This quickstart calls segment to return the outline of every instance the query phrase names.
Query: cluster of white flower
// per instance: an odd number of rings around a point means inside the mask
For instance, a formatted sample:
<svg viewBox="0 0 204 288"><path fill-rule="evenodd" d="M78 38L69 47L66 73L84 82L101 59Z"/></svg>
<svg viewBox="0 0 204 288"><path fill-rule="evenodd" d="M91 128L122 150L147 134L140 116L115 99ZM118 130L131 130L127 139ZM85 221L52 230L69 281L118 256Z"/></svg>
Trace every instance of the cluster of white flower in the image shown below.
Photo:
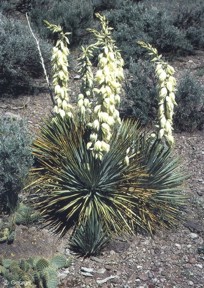
<svg viewBox="0 0 204 288"><path fill-rule="evenodd" d="M82 47L82 55L79 59L80 68L79 72L82 77L82 81L81 92L78 96L78 104L80 120L83 122L87 123L90 114L92 113L91 108L92 104L90 100L93 96L93 85L94 81L93 79L92 64L90 60L90 58L94 56L93 55L92 49L94 48L94 45L91 45L87 47Z"/></svg>
<svg viewBox="0 0 204 288"><path fill-rule="evenodd" d="M156 74L159 82L158 85L159 94L158 92L159 102L158 116L159 118L159 129L158 138L160 139L164 136L166 139L168 144L171 146L174 144L174 139L172 133L173 127L173 123L174 105L176 105L175 97L176 85L176 81L174 77L173 76L174 72L175 72L173 67L163 62L158 62L156 66Z"/></svg>
<svg viewBox="0 0 204 288"><path fill-rule="evenodd" d="M152 62L156 63L155 71L158 79L158 86L157 84L158 92L158 116L159 120L158 131L158 139L162 139L164 136L169 146L172 146L174 143L174 138L172 133L173 129L173 123L174 105L177 105L175 100L176 84L176 80L174 76L175 71L173 67L161 59L161 55L158 55L158 51L149 44L139 41L138 44L144 48L150 51L149 55L153 56Z"/></svg>
<svg viewBox="0 0 204 288"><path fill-rule="evenodd" d="M68 87L69 76L68 69L68 60L69 50L67 46L69 43L69 41L66 35L70 34L68 33L64 33L61 27L62 26L53 25L46 21L46 23L49 29L54 32L58 32L59 38L54 48L53 47L51 62L52 62L53 78L53 83L55 95L55 102L54 111L56 114L60 114L62 118L66 115L70 118L74 117L73 116L72 111L72 106L69 102Z"/></svg>
<svg viewBox="0 0 204 288"><path fill-rule="evenodd" d="M102 48L102 52L98 55L98 70L95 77L94 82L95 89L93 89L94 95L96 99L96 105L94 108L93 122L88 124L92 130L90 137L90 142L87 143L87 148L92 150L95 157L101 159L105 153L109 151L110 147L109 143L112 135L112 130L113 126L122 123L117 108L120 102L121 83L124 78L123 69L124 63L119 51L117 50L111 37L110 29L104 16L98 15L99 19L101 20L102 26L102 33L95 32L93 29L92 31L98 39L99 46L101 44Z"/></svg>

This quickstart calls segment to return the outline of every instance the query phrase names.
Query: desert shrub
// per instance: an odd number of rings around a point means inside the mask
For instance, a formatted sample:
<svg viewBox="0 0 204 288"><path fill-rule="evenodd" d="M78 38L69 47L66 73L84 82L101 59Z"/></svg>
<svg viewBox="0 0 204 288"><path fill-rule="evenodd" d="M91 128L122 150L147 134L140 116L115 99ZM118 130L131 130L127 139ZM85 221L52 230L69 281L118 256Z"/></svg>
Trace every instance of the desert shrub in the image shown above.
<svg viewBox="0 0 204 288"><path fill-rule="evenodd" d="M180 82L178 86L178 90L176 94L176 100L178 105L174 115L175 129L183 131L192 131L196 129L202 129L204 124L204 89L198 81L189 73L184 75Z"/></svg>
<svg viewBox="0 0 204 288"><path fill-rule="evenodd" d="M186 37L193 46L195 48L203 48L204 46L204 5L203 1L198 1L195 3L196 2L186 5L179 6L179 8L175 16L174 17L174 25L186 33Z"/></svg>
<svg viewBox="0 0 204 288"><path fill-rule="evenodd" d="M121 1L121 5L112 10L107 12L106 15L110 23L110 26L114 28L113 34L115 41L116 39L117 44L120 49L127 66L131 57L135 60L139 58L142 54L142 50L136 43L137 41L142 39L145 41L150 42L150 38L144 31L144 26L143 15L145 11L144 6L136 4L130 1Z"/></svg>
<svg viewBox="0 0 204 288"><path fill-rule="evenodd" d="M151 44L157 47L160 52L174 54L186 54L193 51L193 47L187 39L185 31L180 30L179 28L174 25L171 15L168 11L152 7L151 9L146 9L144 15L143 14L145 28L144 29L145 33L147 33L151 40Z"/></svg>
<svg viewBox="0 0 204 288"><path fill-rule="evenodd" d="M69 39L71 44L77 44L87 35L86 28L93 26L94 7L91 0L86 1L80 0L73 0L53 1L54 0L45 1L41 0L41 1L32 0L32 7L30 15L33 24L42 37L47 37L53 39L52 33L49 32L45 27L43 23L44 20L47 20L53 23L56 23L62 26L64 30L71 33Z"/></svg>
<svg viewBox="0 0 204 288"><path fill-rule="evenodd" d="M151 1L149 0L138 3L134 3L133 1L127 0L120 3L121 4L106 13L111 25L114 29L114 36L119 46L126 61L129 61L131 57L135 60L139 58L142 54L141 49L135 45L136 41L141 39L157 47L159 52L166 53L171 56L188 54L193 53L194 48L203 47L203 2L189 3L187 4L181 1L170 1L168 4L167 1ZM185 24L186 16L188 25ZM197 8L192 8L197 6Z"/></svg>
<svg viewBox="0 0 204 288"><path fill-rule="evenodd" d="M131 100L132 105L126 109L132 113L129 116L133 115L139 120L142 125L147 125L151 123L155 118L157 103L156 98L157 100L156 93L157 95L156 88L156 84L154 71L153 67L148 61L144 61L140 60L137 62L130 61L129 74L125 83L124 88L127 99ZM131 107L131 112L130 110Z"/></svg>
<svg viewBox="0 0 204 288"><path fill-rule="evenodd" d="M105 0L92 0L93 5L95 13L97 11L107 10L110 9L114 9L116 7L120 4L121 0L111 0L113 1Z"/></svg>
<svg viewBox="0 0 204 288"><path fill-rule="evenodd" d="M8 94L17 96L19 94L30 91L34 88L34 82L33 78L38 78L42 76L43 72L39 58L38 51L36 47L36 44L30 33L27 26L16 20L12 20L5 17L1 13L1 17L0 24L1 22L0 33L0 90L1 95ZM43 55L45 59L46 63L50 57L50 45L44 41L41 41L41 47Z"/></svg>
<svg viewBox="0 0 204 288"><path fill-rule="evenodd" d="M19 120L15 118L5 117L1 117L0 120L0 197L1 209L11 211L16 207L18 200L18 195L20 191L23 186L24 181L32 164L31 143L31 137L28 131L27 125L23 120Z"/></svg>

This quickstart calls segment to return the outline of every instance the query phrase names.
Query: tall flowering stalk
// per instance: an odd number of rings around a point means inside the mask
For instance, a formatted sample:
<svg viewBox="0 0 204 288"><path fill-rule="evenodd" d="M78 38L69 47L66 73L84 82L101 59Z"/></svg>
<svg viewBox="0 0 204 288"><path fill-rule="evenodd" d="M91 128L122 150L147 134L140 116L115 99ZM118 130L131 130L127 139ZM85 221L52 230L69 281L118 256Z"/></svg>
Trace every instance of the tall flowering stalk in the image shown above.
<svg viewBox="0 0 204 288"><path fill-rule="evenodd" d="M91 109L92 107L92 103L89 99L93 98L93 90L94 78L92 70L92 63L90 59L93 57L93 50L95 47L95 45L91 45L87 47L82 47L82 54L80 58L79 59L79 63L80 67L79 72L82 78L81 92L78 96L78 101L79 115L81 122L87 123L87 121L89 121L90 114L92 113Z"/></svg>
<svg viewBox="0 0 204 288"><path fill-rule="evenodd" d="M172 131L173 131L173 122L174 106L177 105L175 100L176 84L176 80L174 76L175 71L173 67L161 59L162 56L158 54L158 51L149 44L144 43L141 40L138 44L149 51L149 55L153 56L152 62L156 63L155 64L155 71L158 81L158 86L157 84L158 92L158 120L159 118L158 125L158 138L161 139L164 137L170 147L174 144L174 139Z"/></svg>
<svg viewBox="0 0 204 288"><path fill-rule="evenodd" d="M73 118L72 107L69 102L68 85L69 78L68 67L68 59L69 51L68 47L69 41L67 37L68 33L64 33L61 27L57 25L51 24L47 21L44 21L48 28L54 33L58 33L59 37L54 48L53 48L51 61L52 65L53 75L53 80L52 82L54 87L55 97L55 101L54 112L59 115L63 118L66 114L69 118Z"/></svg>
<svg viewBox="0 0 204 288"><path fill-rule="evenodd" d="M124 63L120 53L115 45L115 41L111 37L111 28L108 27L108 22L105 17L100 15L101 14L96 14L100 21L101 22L102 30L101 32L91 29L89 29L95 36L97 38L97 42L96 46L101 48L101 52L98 57L98 70L94 79L94 87L93 92L96 99L96 104L94 108L93 121L89 125L92 130L90 137L90 142L87 143L87 148L92 150L96 158L101 159L105 153L109 151L110 147L109 143L111 139L112 132L113 126L121 123L118 108L120 101L121 83L124 78L123 69Z"/></svg>

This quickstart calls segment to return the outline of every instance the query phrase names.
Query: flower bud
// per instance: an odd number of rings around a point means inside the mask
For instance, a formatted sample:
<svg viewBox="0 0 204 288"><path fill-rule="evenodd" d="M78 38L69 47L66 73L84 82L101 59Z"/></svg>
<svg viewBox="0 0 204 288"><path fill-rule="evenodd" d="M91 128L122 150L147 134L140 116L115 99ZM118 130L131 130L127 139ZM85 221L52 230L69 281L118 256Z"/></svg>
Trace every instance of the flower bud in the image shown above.
<svg viewBox="0 0 204 288"><path fill-rule="evenodd" d="M167 65L167 73L170 73L168 74L173 75L175 73L175 69L170 65Z"/></svg>
<svg viewBox="0 0 204 288"><path fill-rule="evenodd" d="M159 95L160 98L165 98L167 96L167 92L168 93L166 88L164 87L160 90Z"/></svg>
<svg viewBox="0 0 204 288"><path fill-rule="evenodd" d="M113 126L115 122L113 117L112 116L108 116L105 120L105 121L109 126Z"/></svg>
<svg viewBox="0 0 204 288"><path fill-rule="evenodd" d="M165 71L163 70L162 70L158 77L159 77L159 79L162 83L166 78L167 76Z"/></svg>
<svg viewBox="0 0 204 288"><path fill-rule="evenodd" d="M59 113L62 118L66 117L65 116L65 111L63 109L59 109Z"/></svg>
<svg viewBox="0 0 204 288"><path fill-rule="evenodd" d="M87 145L87 149L90 149L92 145L92 142L88 142Z"/></svg>
<svg viewBox="0 0 204 288"><path fill-rule="evenodd" d="M164 133L164 129L160 129L158 134L158 138L161 139L163 137Z"/></svg>
<svg viewBox="0 0 204 288"><path fill-rule="evenodd" d="M173 86L171 82L169 80L166 85L167 88L169 92L172 92L173 90Z"/></svg>
<svg viewBox="0 0 204 288"><path fill-rule="evenodd" d="M90 102L87 98L85 99L84 100L84 106L87 107L89 106Z"/></svg>
<svg viewBox="0 0 204 288"><path fill-rule="evenodd" d="M96 130L99 131L100 125L99 121L97 119L95 120L94 121L92 126L93 128L94 129Z"/></svg>
<svg viewBox="0 0 204 288"><path fill-rule="evenodd" d="M82 108L80 107L82 107L84 102L83 99L80 99L78 102L78 107Z"/></svg>
<svg viewBox="0 0 204 288"><path fill-rule="evenodd" d="M96 114L100 113L98 112L101 111L101 105L97 105L94 109L94 113Z"/></svg>
<svg viewBox="0 0 204 288"><path fill-rule="evenodd" d="M67 102L68 101L64 100L62 102L62 108L65 112L67 109Z"/></svg>
<svg viewBox="0 0 204 288"><path fill-rule="evenodd" d="M101 149L101 140L100 142L99 140L95 142L94 147L95 152L96 151L100 151Z"/></svg>
<svg viewBox="0 0 204 288"><path fill-rule="evenodd" d="M172 128L170 123L167 119L165 126L165 130L167 134L168 133L171 132Z"/></svg>
<svg viewBox="0 0 204 288"><path fill-rule="evenodd" d="M86 110L85 106L82 105L80 108L80 111L82 115L85 115Z"/></svg>
<svg viewBox="0 0 204 288"><path fill-rule="evenodd" d="M94 133L90 134L90 139L92 142L96 142L98 138L98 134Z"/></svg>
<svg viewBox="0 0 204 288"><path fill-rule="evenodd" d="M160 120L160 124L161 128L164 128L166 124L166 118L163 116Z"/></svg>
<svg viewBox="0 0 204 288"><path fill-rule="evenodd" d="M78 96L78 100L84 99L84 96L81 92Z"/></svg>
<svg viewBox="0 0 204 288"><path fill-rule="evenodd" d="M110 131L110 126L106 123L102 123L101 127L103 132L104 132L104 134L111 132Z"/></svg>
<svg viewBox="0 0 204 288"><path fill-rule="evenodd" d="M105 152L108 152L110 149L110 145L104 141L101 141L101 150Z"/></svg>

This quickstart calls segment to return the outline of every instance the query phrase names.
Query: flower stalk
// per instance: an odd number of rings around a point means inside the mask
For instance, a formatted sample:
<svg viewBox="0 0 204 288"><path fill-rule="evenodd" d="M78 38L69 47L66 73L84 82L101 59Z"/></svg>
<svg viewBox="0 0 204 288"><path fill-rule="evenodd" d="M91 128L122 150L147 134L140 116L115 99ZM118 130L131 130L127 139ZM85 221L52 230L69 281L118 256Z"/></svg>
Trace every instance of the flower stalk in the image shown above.
<svg viewBox="0 0 204 288"><path fill-rule="evenodd" d="M158 131L157 135L158 139L162 139L164 137L167 143L171 147L174 143L174 139L172 131L173 131L173 122L174 106L177 105L175 100L176 84L176 80L174 76L175 71L173 67L161 59L162 55L159 55L157 49L153 48L150 44L147 44L139 40L138 44L149 51L149 55L153 57L151 61L155 63L155 72L157 77L158 85L157 83L158 93Z"/></svg>
<svg viewBox="0 0 204 288"><path fill-rule="evenodd" d="M120 53L117 49L113 40L111 36L111 32L112 28L108 27L108 22L105 17L100 15L101 14L96 14L101 23L102 29L101 33L93 29L89 29L95 36L97 40L96 46L101 49L101 53L98 56L98 70L96 73L94 81L94 87L93 91L96 102L94 109L93 121L88 125L92 128L92 132L90 136L90 140L87 144L87 148L92 150L95 157L101 160L104 154L108 152L110 148L110 142L112 134L112 130L115 125L119 125L121 121L118 109L120 102L121 83L124 78L123 69L124 63Z"/></svg>
<svg viewBox="0 0 204 288"><path fill-rule="evenodd" d="M69 102L68 85L69 78L68 67L68 59L69 51L68 47L69 41L67 37L68 33L64 33L61 27L62 26L51 24L47 21L44 21L48 28L54 33L58 33L58 39L55 46L52 51L52 56L51 60L53 73L53 78L52 82L54 87L55 97L55 101L54 112L59 115L63 118L66 114L69 118L73 118L72 106Z"/></svg>
<svg viewBox="0 0 204 288"><path fill-rule="evenodd" d="M90 45L87 47L82 47L82 54L80 58L79 59L79 63L80 67L79 72L81 76L82 80L81 90L79 96L78 94L78 99L79 117L81 121L82 122L86 123L89 121L90 115L92 112L91 107L92 109L92 102L89 100L93 98L93 90L94 78L92 68L92 63L90 59L93 57L93 50L95 47L95 45Z"/></svg>

